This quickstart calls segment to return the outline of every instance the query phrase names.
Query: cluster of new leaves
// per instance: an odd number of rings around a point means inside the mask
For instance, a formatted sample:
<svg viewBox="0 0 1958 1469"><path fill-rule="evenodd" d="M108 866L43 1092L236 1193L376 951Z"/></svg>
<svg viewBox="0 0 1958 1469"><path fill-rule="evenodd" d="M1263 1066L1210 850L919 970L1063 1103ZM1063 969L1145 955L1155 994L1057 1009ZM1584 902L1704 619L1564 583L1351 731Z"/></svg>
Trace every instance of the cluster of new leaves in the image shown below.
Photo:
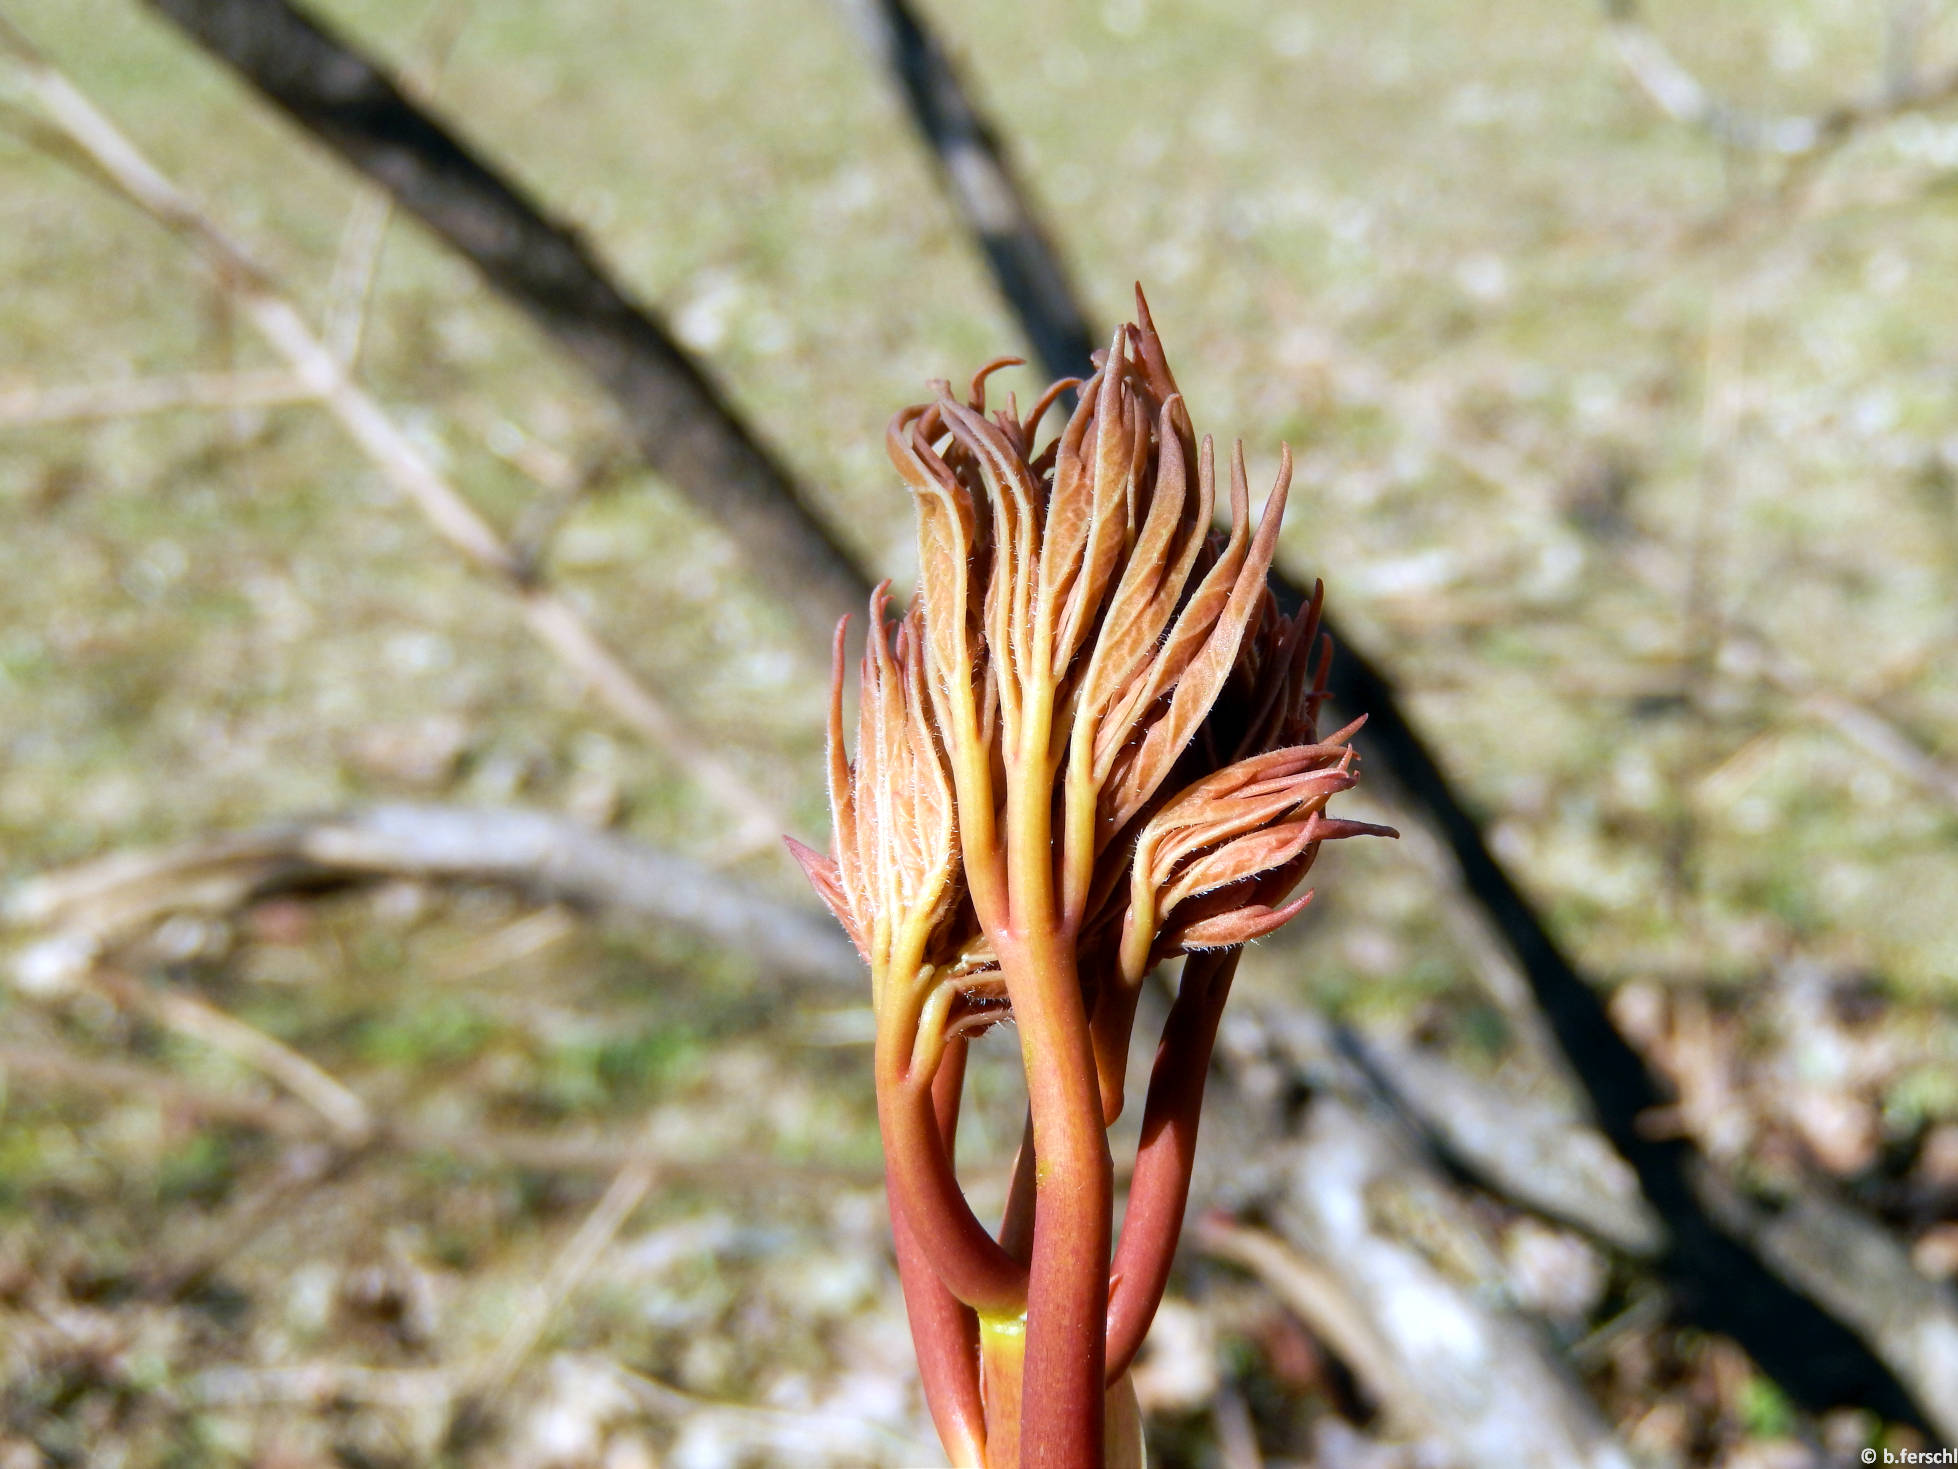
<svg viewBox="0 0 1958 1469"><path fill-rule="evenodd" d="M981 368L964 403L942 382L933 401L900 411L887 434L890 455L918 502L919 598L904 617L887 623L885 590L876 593L861 671L854 764L845 757L841 630L831 716L832 855L795 849L816 888L851 934L874 974L879 1008L895 1003L941 1029L989 1023L1011 1012L988 937L1037 916L1076 936L1090 1011L1133 1015L1133 991L1153 964L1181 952L1235 946L1277 928L1306 902L1289 900L1322 841L1376 829L1324 816L1327 799L1357 781L1346 729L1320 742L1315 728L1331 647L1318 633L1319 598L1286 616L1265 586L1291 475L1288 453L1254 532L1241 445L1230 456L1228 537L1211 533L1218 474L1211 439L1198 440L1141 299L1137 324L1121 329L1086 384L1055 383L1023 419L1015 402L988 416L985 379L1011 358ZM1010 878L1013 803L1042 807L1052 910L1028 914L1038 896ZM1081 402L1056 438L1037 446L1039 423L1067 388L1079 386Z"/></svg>

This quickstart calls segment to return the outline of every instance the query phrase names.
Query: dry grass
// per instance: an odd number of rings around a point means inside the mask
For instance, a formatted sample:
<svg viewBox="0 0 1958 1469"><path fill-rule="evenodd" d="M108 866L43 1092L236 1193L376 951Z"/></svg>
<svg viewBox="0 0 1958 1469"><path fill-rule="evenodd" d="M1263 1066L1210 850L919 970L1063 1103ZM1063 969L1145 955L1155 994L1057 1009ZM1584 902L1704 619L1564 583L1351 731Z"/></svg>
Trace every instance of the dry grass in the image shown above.
<svg viewBox="0 0 1958 1469"><path fill-rule="evenodd" d="M1868 129L1784 195L1775 170L1658 117L1620 72L1595 14L1550 0L1333 6L1110 0L1082 7L938 8L1097 307L1112 320L1141 276L1202 426L1241 433L1257 459L1291 439L1304 474L1284 549L1402 681L1423 724L1491 820L1500 851L1594 973L1714 997L1733 1054L1773 1049L1770 976L1795 955L1832 975L1878 1060L1807 1080L1874 1130L1837 1168L1875 1200L1958 1113L1958 812L1842 733L1812 691L1851 701L1949 770L1958 757L1958 425L1951 416L1958 121L1936 113ZM397 886L165 932L132 957L141 982L185 987L296 1050L385 1114L632 1137L655 1106L662 1135L745 1166L659 1186L511 1383L507 1427L457 1452L471 1463L550 1462L535 1435L562 1429L567 1463L760 1463L833 1434L835 1463L902 1462L921 1431L882 1236L867 1058L841 1019L680 938L546 926L503 895ZM715 814L658 754L595 714L497 590L457 568L317 407L250 403L0 431L0 879L109 850L391 793L558 805L691 851L712 847ZM17 1076L0 1133L0 1442L40 1445L1 1462L264 1463L414 1463L445 1428L434 1384L490 1354L605 1185L604 1175L308 1145L202 1119L139 1087L60 1086ZM880 449L883 420L929 376L960 373L1012 337L900 117L833 7L816 0L669 8L577 0L548 7L475 7L442 74L439 106L596 241L697 350L869 555L903 579L909 515ZM548 564L629 661L809 835L819 830L819 670L798 657L791 619L670 487L618 462L619 431L593 393L410 225L387 237L361 371L415 441L505 535L521 536L544 492L510 461L527 444L601 473L557 529ZM278 368L191 256L132 210L0 129L0 394ZM321 321L355 189L339 170L128 0L10 10L135 137L264 255ZM1252 995L1311 994L1523 1079L1535 1076L1416 843L1339 853L1328 902L1246 968ZM1856 92L1878 68L1882 28L1860 8L1818 3L1650 11L1685 60L1737 100L1794 109ZM1697 1455L1781 1435L1783 1412L1713 1349L1654 1336L1643 1402L1614 1376L1606 1398L1635 1439ZM6 1041L256 1095L238 1059L82 991L0 999ZM420 8L370 2L319 7L397 62L414 59ZM1011 1086L987 1071L973 1156L988 1167L1018 1136ZM1716 1397L1684 1439L1650 1418L1689 1377ZM630 1375L790 1415L705 1408ZM1169 1426L1171 1463L1204 1464L1200 1434ZM787 864L762 856L743 870L793 896ZM1927 60L1958 50L1949 24L1923 38Z"/></svg>

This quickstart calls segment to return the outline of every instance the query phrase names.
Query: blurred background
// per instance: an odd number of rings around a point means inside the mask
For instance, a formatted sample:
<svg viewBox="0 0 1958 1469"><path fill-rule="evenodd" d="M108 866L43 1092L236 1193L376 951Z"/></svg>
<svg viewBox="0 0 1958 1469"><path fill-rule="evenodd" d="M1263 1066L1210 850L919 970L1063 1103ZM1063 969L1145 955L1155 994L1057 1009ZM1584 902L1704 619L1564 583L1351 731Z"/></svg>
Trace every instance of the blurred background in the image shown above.
<svg viewBox="0 0 1958 1469"><path fill-rule="evenodd" d="M1644 1064L1652 1098L1570 1045L1421 795L1381 768L1341 813L1400 825L1404 840L1329 847L1308 914L1248 956L1226 1034L1184 1257L1138 1377L1161 1465L1830 1464L1958 1436L1958 351L1958 24L1937 0L1575 4L1525 0L1117 0L918 9L1012 170L955 135L943 162L915 124L872 4L309 0L314 15L589 248L743 419L861 575L910 577L910 509L881 443L893 411L1028 339L957 201L997 222L1017 182L1099 340L1143 283L1199 430L1243 438L1258 483L1289 441L1300 465L1280 558L1384 676L1506 874ZM769 830L822 841L823 594L721 517L701 459L647 462L708 418L636 419L483 275L148 3L12 0L0 82L0 681L0 1465L910 1465L935 1459L889 1255L870 1075L868 1001ZM961 1156L975 1202L996 1208L1021 1121L1011 1032L982 1044ZM1752 1317L1677 1262L1679 1239L1706 1218L1796 1302Z"/></svg>

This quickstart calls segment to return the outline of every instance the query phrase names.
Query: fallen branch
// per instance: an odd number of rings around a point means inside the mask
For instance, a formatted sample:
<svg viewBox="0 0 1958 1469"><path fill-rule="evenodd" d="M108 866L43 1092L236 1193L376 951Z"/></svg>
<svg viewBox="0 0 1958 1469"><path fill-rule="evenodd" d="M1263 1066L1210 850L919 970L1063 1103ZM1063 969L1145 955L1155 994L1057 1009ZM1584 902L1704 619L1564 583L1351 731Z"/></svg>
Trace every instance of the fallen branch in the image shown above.
<svg viewBox="0 0 1958 1469"><path fill-rule="evenodd" d="M1592 1405L1522 1319L1489 1303L1490 1292L1449 1278L1417 1248L1375 1227L1377 1199L1385 1192L1418 1190L1423 1217L1449 1229L1473 1228L1434 1178L1396 1145L1390 1133L1345 1102L1329 1096L1312 1100L1302 1128L1280 1159L1285 1182L1273 1213L1283 1237L1212 1216L1197 1228L1197 1244L1211 1254L1249 1268L1323 1336L1402 1430L1443 1448L1448 1459L1469 1469L1532 1465L1545 1469L1630 1469L1631 1459Z"/></svg>
<svg viewBox="0 0 1958 1469"><path fill-rule="evenodd" d="M1459 1070L1439 1058L1385 1038L1341 1030L1336 1042L1435 1144L1443 1156L1513 1203L1574 1227L1625 1253L1649 1258L1664 1246L1664 1227L1640 1193L1636 1177L1589 1121L1540 1101L1528 1101Z"/></svg>
<svg viewBox="0 0 1958 1469"><path fill-rule="evenodd" d="M1958 1443L1958 1295L1949 1284L1929 1280L1912 1265L1907 1250L1892 1234L1866 1216L1812 1187L1772 1210L1753 1203L1706 1170L1698 1181L1702 1194L1729 1227L1752 1242L1767 1261L1846 1322L1886 1360L1920 1404L1942 1443Z"/></svg>
<svg viewBox="0 0 1958 1469"><path fill-rule="evenodd" d="M1901 1249L1874 1223L1837 1208L1838 1242L1853 1237L1869 1246L1864 1262L1836 1259L1817 1228L1768 1211L1675 1141L1683 1159L1678 1182L1693 1191L1686 1208L1658 1208L1667 1228L1660 1264L1678 1313L1741 1342L1763 1370L1794 1392L1859 1381L1870 1395L1856 1404L1921 1428L1943 1420L1950 1369L1926 1366L1926 1343L1958 1339L1958 1315L1947 1314L1949 1302L1924 1305L1920 1297L1934 1294L1919 1276L1917 1310L1900 1318L1896 1304L1913 1298L1900 1284L1912 1270ZM1307 1010L1267 1011L1236 1031L1225 1053L1229 1074L1242 1081L1275 1064L1287 1079L1277 1090L1304 1088L1337 1101L1355 1115L1398 1111L1440 1143L1442 1154L1498 1197L1553 1218L1566 1217L1569 1187L1518 1177L1517 1160L1473 1122L1430 1114L1440 1108L1461 1109L1472 1083L1458 1077L1437 1083L1414 1072L1447 1070L1432 1057L1403 1057L1383 1068L1367 1065L1393 1053L1383 1046L1359 1056L1331 1025ZM1582 1179L1603 1139L1580 1128L1552 1129L1525 1123L1549 1151L1539 1171ZM1601 1225L1644 1230L1652 1216L1648 1199L1631 1201L1620 1220L1571 1220L1609 1240ZM1287 1168L1252 1185L1270 1195L1310 1182L1306 1171ZM1521 1107L1502 1108L1485 1095L1471 1105L1492 1115Z"/></svg>
<svg viewBox="0 0 1958 1469"><path fill-rule="evenodd" d="M1752 1201L1706 1164L1693 1169L1695 1192L1715 1218L1751 1245L1774 1270L1856 1332L1899 1378L1945 1441L1958 1441L1958 1294L1916 1271L1903 1244L1881 1225L1813 1185L1773 1208ZM1344 1047L1439 1144L1444 1156L1510 1202L1576 1226L1620 1250L1647 1255L1660 1235L1655 1221L1633 1184L1628 1197L1620 1163L1593 1128L1539 1103L1525 1103L1432 1057L1377 1038L1350 1037Z"/></svg>
<svg viewBox="0 0 1958 1469"><path fill-rule="evenodd" d="M1419 1388L1409 1384L1358 1303L1329 1267L1268 1230L1239 1224L1224 1213L1203 1216L1192 1229L1189 1242L1208 1257L1236 1265L1259 1278L1353 1374L1373 1404L1387 1416L1393 1429L1399 1433L1422 1432L1428 1427L1420 1408Z"/></svg>
<svg viewBox="0 0 1958 1469"><path fill-rule="evenodd" d="M532 632L581 678L615 715L666 751L708 795L738 819L733 848L746 851L772 842L779 827L775 813L748 782L699 741L629 669L565 597L543 584L374 399L351 379L344 365L318 337L260 264L192 199L161 173L99 109L6 22L0 19L0 48L25 95L34 100L54 126L123 196L189 243L211 266L222 286L308 390L317 396L396 491L419 510L439 537L471 565L515 597Z"/></svg>
<svg viewBox="0 0 1958 1469"><path fill-rule="evenodd" d="M6 894L0 913L15 924L83 935L100 947L116 942L177 911L225 913L272 893L382 877L412 876L502 883L546 899L673 926L748 958L770 977L857 989L862 984L861 961L837 928L807 911L772 901L690 862L628 838L596 831L543 811L391 803L313 820L289 821L149 852L115 854L28 880Z"/></svg>

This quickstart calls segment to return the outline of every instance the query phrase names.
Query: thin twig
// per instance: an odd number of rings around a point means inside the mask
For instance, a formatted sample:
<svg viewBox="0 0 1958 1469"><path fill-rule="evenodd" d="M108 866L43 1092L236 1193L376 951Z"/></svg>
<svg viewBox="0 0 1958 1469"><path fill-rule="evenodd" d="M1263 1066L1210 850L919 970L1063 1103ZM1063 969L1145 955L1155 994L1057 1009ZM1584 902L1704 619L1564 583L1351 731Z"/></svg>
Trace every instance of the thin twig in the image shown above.
<svg viewBox="0 0 1958 1469"><path fill-rule="evenodd" d="M253 257L143 155L130 139L56 68L38 55L12 25L0 19L0 49L8 55L23 89L57 127L123 195L199 250L252 323L334 415L365 454L454 551L517 598L531 631L582 679L614 714L664 749L702 789L734 815L739 825L729 847L738 853L771 843L781 824L776 813L741 776L688 730L601 639L567 598L536 580L502 538L347 371Z"/></svg>
<svg viewBox="0 0 1958 1469"><path fill-rule="evenodd" d="M288 370L229 372L196 372L175 376L137 378L120 382L29 386L0 390L0 427L21 427L127 418L178 410L223 411L317 401L318 392Z"/></svg>
<svg viewBox="0 0 1958 1469"><path fill-rule="evenodd" d="M120 1005L147 1015L165 1028L198 1041L237 1060L271 1080L311 1108L324 1120L333 1138L343 1146L359 1148L372 1139L375 1128L370 1110L356 1094L313 1062L275 1038L193 996L178 991L154 989L105 966L90 976L94 986Z"/></svg>
<svg viewBox="0 0 1958 1469"><path fill-rule="evenodd" d="M1650 100L1669 117L1702 130L1726 147L1796 160L1806 159L1862 130L1909 112L1933 108L1958 97L1958 67L1926 77L1889 75L1880 89L1866 98L1846 101L1824 111L1806 114L1779 114L1750 111L1722 100L1681 63L1643 18L1637 0L1608 0L1606 8L1613 44L1626 71Z"/></svg>
<svg viewBox="0 0 1958 1469"><path fill-rule="evenodd" d="M327 290L328 303L322 329L322 338L334 358L351 370L359 366L381 256L393 215L392 199L384 191L364 187L357 195L346 217Z"/></svg>
<svg viewBox="0 0 1958 1469"><path fill-rule="evenodd" d="M1272 1232L1237 1222L1219 1213L1201 1218L1192 1234L1193 1243L1210 1258L1240 1266L1261 1280L1271 1292L1313 1330L1364 1383L1371 1398L1394 1411L1408 1402L1408 1390L1393 1362L1349 1296L1327 1269Z"/></svg>
<svg viewBox="0 0 1958 1469"><path fill-rule="evenodd" d="M1220 1385L1213 1399L1212 1408L1222 1469L1265 1469L1265 1463L1257 1438L1256 1427L1244 1396L1233 1384L1227 1382Z"/></svg>
<svg viewBox="0 0 1958 1469"><path fill-rule="evenodd" d="M371 310L380 259L394 212L394 198L384 189L368 184L359 191L344 226L329 287L323 337L336 358L351 371L358 363ZM414 49L418 56L403 75L403 88L422 100L434 96L441 74L471 12L471 0L436 0L424 15Z"/></svg>
<svg viewBox="0 0 1958 1469"><path fill-rule="evenodd" d="M645 1200L659 1177L657 1114L647 1124L641 1143L615 1174L608 1187L526 1297L517 1314L492 1351L469 1371L465 1385L457 1394L458 1419L489 1414L537 1346L554 1316L583 1284L632 1214Z"/></svg>
<svg viewBox="0 0 1958 1469"><path fill-rule="evenodd" d="M1450 403L1440 402L1419 380L1396 378L1348 344L1321 333L1320 344L1324 364L1336 377L1342 399L1380 410L1474 480L1505 494L1519 494L1541 503L1555 503L1558 491L1552 480L1505 444L1464 433ZM1729 610L1722 630L1723 670L1730 678L1738 671L1751 672L1791 699L1805 715L1831 727L1901 775L1958 808L1958 771L1924 750L1920 744L1865 703L1826 688L1814 674ZM1635 575L1661 590L1672 574L1671 559L1649 554L1627 560ZM1664 550L1654 537L1640 535L1647 554Z"/></svg>
<svg viewBox="0 0 1958 1469"><path fill-rule="evenodd" d="M192 1083L159 1068L80 1056L55 1041L36 1044L0 1043L0 1074L18 1077L45 1088L64 1088L83 1095L146 1098L163 1109L206 1122L254 1130L291 1140L335 1141L326 1123L311 1107L251 1093L223 1091ZM602 1133L515 1129L478 1123L446 1127L392 1114L376 1117L372 1146L429 1156L462 1159L476 1165L514 1168L546 1173L612 1173L644 1149L644 1141ZM835 1186L874 1186L881 1177L881 1169L840 1163L778 1161L756 1156L693 1156L671 1151L658 1159L662 1172L678 1182L712 1181L723 1186L737 1182L778 1189L786 1178Z"/></svg>
<svg viewBox="0 0 1958 1469"><path fill-rule="evenodd" d="M618 402L624 427L647 460L726 532L745 563L760 576L797 590L788 605L808 635L808 647L826 650L838 615L861 611L871 580L861 575L808 496L738 417L707 373L678 346L657 315L633 299L603 268L580 231L545 214L359 51L286 0L147 0L333 149L481 270L491 285L526 313Z"/></svg>

